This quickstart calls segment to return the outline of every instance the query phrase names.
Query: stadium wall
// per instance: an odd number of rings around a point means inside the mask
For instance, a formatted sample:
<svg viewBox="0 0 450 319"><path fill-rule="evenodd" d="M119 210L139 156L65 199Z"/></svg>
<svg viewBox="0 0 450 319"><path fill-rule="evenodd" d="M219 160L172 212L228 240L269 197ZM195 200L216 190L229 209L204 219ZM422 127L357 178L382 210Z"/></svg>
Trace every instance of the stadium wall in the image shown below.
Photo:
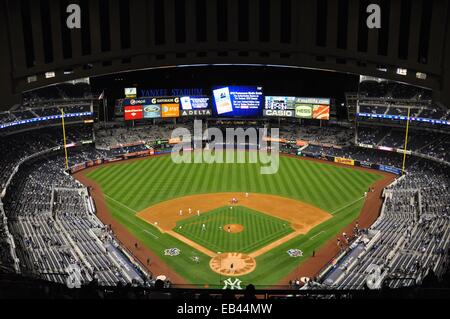
<svg viewBox="0 0 450 319"><path fill-rule="evenodd" d="M248 64L281 65L317 68L392 79L433 89L437 100L449 104L450 68L450 8L448 0L347 0L343 1L329 0L243 0L70 0L81 7L81 29L68 29L66 7L70 3L62 0L36 0L30 1L0 0L0 40L4 47L0 53L0 92L4 106L20 102L21 91L79 78L145 68L200 64ZM366 22L368 15L367 6L372 3L381 5L381 29L368 29ZM397 68L409 69L406 76L397 74ZM417 79L416 72L427 74L427 79ZM54 72L54 76L46 77L46 72Z"/></svg>

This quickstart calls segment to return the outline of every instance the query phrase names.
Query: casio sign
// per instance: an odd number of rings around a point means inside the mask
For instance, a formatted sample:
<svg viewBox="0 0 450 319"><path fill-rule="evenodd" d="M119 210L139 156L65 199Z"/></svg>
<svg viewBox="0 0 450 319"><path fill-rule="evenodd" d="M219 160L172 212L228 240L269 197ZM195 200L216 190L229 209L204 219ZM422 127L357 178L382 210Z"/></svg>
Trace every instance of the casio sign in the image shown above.
<svg viewBox="0 0 450 319"><path fill-rule="evenodd" d="M285 117L294 117L294 110L265 110L265 115L268 116Z"/></svg>

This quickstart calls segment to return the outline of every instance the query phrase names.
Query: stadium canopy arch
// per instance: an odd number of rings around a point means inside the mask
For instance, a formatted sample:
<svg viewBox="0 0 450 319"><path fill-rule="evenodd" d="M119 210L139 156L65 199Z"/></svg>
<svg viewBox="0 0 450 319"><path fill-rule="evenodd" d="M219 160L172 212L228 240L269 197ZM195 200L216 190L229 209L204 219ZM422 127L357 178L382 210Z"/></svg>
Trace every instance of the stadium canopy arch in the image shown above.
<svg viewBox="0 0 450 319"><path fill-rule="evenodd" d="M0 52L0 85L1 107L6 108L20 101L21 92L75 79L133 70L184 65L240 64L279 65L323 69L390 79L432 89L436 100L448 105L450 101L450 8L449 0L403 1L376 1L381 7L381 29L369 29L366 24L368 0L337 1L333 0L245 0L83 0L75 1L81 8L81 28L69 29L66 23L68 2L60 0L19 1L13 0L0 0L0 40L3 46Z"/></svg>

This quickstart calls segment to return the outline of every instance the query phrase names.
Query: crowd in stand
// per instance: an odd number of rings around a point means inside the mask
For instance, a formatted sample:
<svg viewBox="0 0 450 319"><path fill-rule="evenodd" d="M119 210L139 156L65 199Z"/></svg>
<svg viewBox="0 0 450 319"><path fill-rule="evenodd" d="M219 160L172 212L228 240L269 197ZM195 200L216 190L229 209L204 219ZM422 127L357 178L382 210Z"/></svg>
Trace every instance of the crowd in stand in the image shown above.
<svg viewBox="0 0 450 319"><path fill-rule="evenodd" d="M300 140L316 144L326 144L344 146L349 146L354 138L354 130L350 128L338 127L321 127L309 126L307 127L296 124L291 124L289 125L283 125L280 129L280 137L287 140L293 141Z"/></svg>
<svg viewBox="0 0 450 319"><path fill-rule="evenodd" d="M28 92L23 94L23 103L22 107L34 107L51 106L56 103L61 104L61 102L67 101L72 102L73 100L88 99L92 99L93 95L91 91L91 86L86 83L80 82L75 84L67 83L63 83L56 85L46 87Z"/></svg>
<svg viewBox="0 0 450 319"><path fill-rule="evenodd" d="M12 173L15 167L22 161L31 155L63 145L63 138L60 126L54 128L50 128L40 129L38 132L34 131L30 131L20 134L12 136L0 137L0 145L2 145L0 152L0 193L5 187L5 185ZM76 125L74 126L68 126L66 130L66 141L68 145L78 142L93 140L92 127L83 125L81 126Z"/></svg>
<svg viewBox="0 0 450 319"><path fill-rule="evenodd" d="M43 106L36 108L30 109L20 109L13 111L9 111L0 113L0 124L5 124L10 123L17 122L21 120L26 120L55 115L61 115L61 109L62 107L65 113L77 113L90 112L91 108L90 103L78 103L70 102L70 104L65 105L59 104L56 106ZM19 127L22 127L26 124L23 124ZM46 121L47 126L49 121ZM70 121L70 119L67 120Z"/></svg>
<svg viewBox="0 0 450 319"><path fill-rule="evenodd" d="M357 245L350 249L347 256L358 246L362 248L357 258L345 260L335 268L342 270L342 274L337 279L331 272L323 279L321 287L348 289L364 288L373 284L378 284L393 288L418 285L424 277L430 273L441 275L448 267L448 258L450 246L450 178L449 170L435 163L424 160L418 160L409 165L407 174L386 189L384 195L385 199L381 216L369 230L370 236L363 236Z"/></svg>
<svg viewBox="0 0 450 319"><path fill-rule="evenodd" d="M372 81L371 80L361 82L359 88L359 112L363 113L387 115L394 115L407 116L409 107L411 117L416 117L439 120L450 120L450 110L432 103L431 92L420 88L409 86L404 84L386 81Z"/></svg>
<svg viewBox="0 0 450 319"><path fill-rule="evenodd" d="M440 132L409 130L407 150L439 159L445 161L450 162L450 134ZM403 149L405 141L405 129L392 129L385 127L359 127L357 142L363 144L380 147L380 146Z"/></svg>
<svg viewBox="0 0 450 319"><path fill-rule="evenodd" d="M157 125L146 125L134 127L128 127L118 124L113 124L106 127L99 125L96 129L96 144L98 148L107 150L126 145L134 145L154 142L158 140L168 140L171 136L172 131L176 128L185 128L192 132L193 130L193 123L173 125L173 124L164 123Z"/></svg>
<svg viewBox="0 0 450 319"><path fill-rule="evenodd" d="M89 201L85 189L64 171L64 159L61 152L56 155L46 154L36 160L24 162L16 172L17 165L34 154L62 145L61 128L47 128L1 138L0 175L1 192L7 187L6 195L3 199L4 208L0 212L0 238L6 237L8 230L14 238L21 269L25 273L33 274L52 281L65 282L72 266L80 269L84 283L95 281L102 285L114 285L140 282L144 277L138 271L126 272L111 253L117 247L113 236L89 209ZM445 268L446 256L449 247L450 179L447 171L437 164L425 160L413 161L409 156L407 175L395 185L386 190L384 213L370 230L379 234L374 243L337 285L343 288L362 287L367 277L366 269L372 263L377 263L392 279L392 287L410 285L421 278L430 269L437 272ZM94 139L96 144L69 150L69 166L96 159L112 157L129 152L146 149L150 142L169 138L175 124L153 125L131 128L116 124L106 127L97 127L94 134L91 126L67 126L67 140L69 144ZM338 127L301 127L297 125L285 125L281 131L281 137L290 140L301 140L315 143L304 148L303 152L315 156L329 155L350 158L362 161L400 167L403 155L352 146L354 130ZM358 130L358 141L365 144L384 145L383 140L394 147L401 147L402 134L394 130L363 129ZM413 134L411 144L414 149L440 157L442 145L448 145L448 141L439 133ZM0 266L11 264L11 256L3 248L0 257ZM7 240L0 240L0 247L7 247ZM180 125L192 130L191 123ZM402 280L402 275L411 277L410 281ZM442 141L437 147L436 140ZM443 159L448 160L448 153ZM7 219L2 219L2 212Z"/></svg>
<svg viewBox="0 0 450 319"><path fill-rule="evenodd" d="M124 268L117 262L116 255L112 255L112 250L117 245L109 235L106 227L96 218L92 208L89 208L89 198L85 189L69 175L63 171L63 155L52 156L23 164L12 180L3 199L5 212L8 219L8 225L14 239L22 273L65 284L70 278L70 271L76 267L81 275L81 284L85 284L95 280L99 285L138 284L144 284L145 277L136 270L129 271L131 264Z"/></svg>

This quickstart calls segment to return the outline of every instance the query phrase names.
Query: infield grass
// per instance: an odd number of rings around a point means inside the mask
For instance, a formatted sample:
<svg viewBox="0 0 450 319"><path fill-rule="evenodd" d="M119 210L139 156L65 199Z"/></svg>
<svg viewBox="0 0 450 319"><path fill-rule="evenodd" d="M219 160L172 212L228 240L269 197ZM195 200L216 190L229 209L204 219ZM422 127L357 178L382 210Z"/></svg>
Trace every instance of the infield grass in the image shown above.
<svg viewBox="0 0 450 319"><path fill-rule="evenodd" d="M215 252L235 252L250 253L294 231L286 221L240 206L235 206L231 209L227 206L225 206L199 216L194 216L182 221L178 222L174 230L184 236ZM238 224L243 226L243 231L236 233L229 233L222 227L228 224ZM201 227L205 224L205 230Z"/></svg>
<svg viewBox="0 0 450 319"><path fill-rule="evenodd" d="M190 283L202 286L206 284L223 286L223 278L209 268L209 257L167 234L160 233L158 229L135 216L136 213L156 203L179 197L196 194L224 192L244 192L270 194L287 197L308 203L331 213L334 217L317 226L305 235L300 235L256 258L257 264L255 271L240 278L244 285L250 283L259 286L267 286L275 284L310 256L313 250L317 250L329 239L337 234L347 225L358 216L364 203L363 196L368 187L383 177L375 172L368 172L290 157L280 156L280 167L278 173L273 175L260 175L261 164L228 164L224 163L206 164L174 164L169 156L160 156L137 161L123 162L100 167L88 172L86 176L99 184L104 194L111 214L135 236L143 242L173 269ZM181 249L182 253L175 257L164 256L164 249L174 247ZM292 258L285 252L292 247L303 251L304 257ZM192 261L194 255L201 259L198 264ZM248 247L243 244L242 249Z"/></svg>

